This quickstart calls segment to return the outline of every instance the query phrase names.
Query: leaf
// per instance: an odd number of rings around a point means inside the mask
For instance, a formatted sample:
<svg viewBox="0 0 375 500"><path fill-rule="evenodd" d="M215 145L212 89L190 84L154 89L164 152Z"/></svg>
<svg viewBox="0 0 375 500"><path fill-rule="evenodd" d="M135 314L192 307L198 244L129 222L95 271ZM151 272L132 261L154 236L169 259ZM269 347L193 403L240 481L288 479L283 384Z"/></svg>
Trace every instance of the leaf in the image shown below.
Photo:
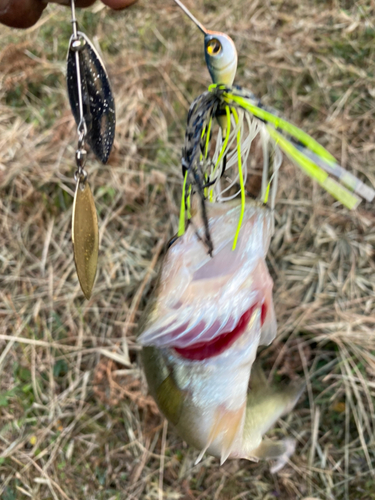
<svg viewBox="0 0 375 500"><path fill-rule="evenodd" d="M82 44L80 50L76 51L73 44L77 42L72 37L70 41L67 59L67 84L70 103L75 120L78 126L80 119L77 72L77 60L79 60L83 106L83 114L87 129L87 140L97 158L103 162L107 162L113 145L115 130L115 104L108 77L103 63L100 57L85 34L78 32L78 37Z"/></svg>
<svg viewBox="0 0 375 500"><path fill-rule="evenodd" d="M68 366L66 362L62 359L59 359L55 364L53 368L53 374L55 378L58 378L61 374L61 376L67 373L68 369Z"/></svg>
<svg viewBox="0 0 375 500"><path fill-rule="evenodd" d="M31 373L29 369L22 367L21 366L18 372L18 376L22 382L27 382L31 381Z"/></svg>
<svg viewBox="0 0 375 500"><path fill-rule="evenodd" d="M0 394L0 407L3 407L8 406L8 398L6 394Z"/></svg>
<svg viewBox="0 0 375 500"><path fill-rule="evenodd" d="M4 491L2 499L5 500L17 500L16 493L15 495L14 490L7 486Z"/></svg>

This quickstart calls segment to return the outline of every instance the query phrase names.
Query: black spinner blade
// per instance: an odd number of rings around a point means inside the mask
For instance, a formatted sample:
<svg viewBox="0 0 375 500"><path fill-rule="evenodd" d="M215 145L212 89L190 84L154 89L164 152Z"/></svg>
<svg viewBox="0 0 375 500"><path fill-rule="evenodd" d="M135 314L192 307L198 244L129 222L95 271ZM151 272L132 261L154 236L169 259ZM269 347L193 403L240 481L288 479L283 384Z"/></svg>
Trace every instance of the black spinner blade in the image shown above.
<svg viewBox="0 0 375 500"><path fill-rule="evenodd" d="M87 131L87 141L97 158L104 163L107 162L113 145L115 130L115 109L114 100L110 85L109 79L100 57L84 33L78 32L79 39L83 42L79 50L79 55L83 109L83 115L86 123ZM71 108L77 125L79 124L80 118L78 94L78 88L75 53L76 49L71 46L75 41L73 36L70 41L67 59L67 82L68 92Z"/></svg>

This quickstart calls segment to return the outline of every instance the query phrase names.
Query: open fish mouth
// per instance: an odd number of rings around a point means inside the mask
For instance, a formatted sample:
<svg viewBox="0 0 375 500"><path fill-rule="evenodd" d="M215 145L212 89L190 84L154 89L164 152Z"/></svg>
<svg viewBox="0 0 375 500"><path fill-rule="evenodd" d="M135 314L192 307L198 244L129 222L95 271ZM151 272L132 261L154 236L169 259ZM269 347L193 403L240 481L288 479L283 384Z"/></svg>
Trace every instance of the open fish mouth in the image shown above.
<svg viewBox="0 0 375 500"><path fill-rule="evenodd" d="M233 250L233 228L238 217L240 206L236 205L210 204L210 230L214 244L213 257L208 256L206 249L197 236L197 226L188 228L185 234L170 247L164 261L161 273L156 303L138 340L143 345L172 349L179 357L193 361L201 361L225 354L229 349L234 353L244 349L250 344L269 344L276 334L276 323L272 300L272 291L273 283L268 271L265 259L272 230L272 215L262 207L247 204L245 211L243 225L235 250ZM253 328L255 314L259 319L255 322L258 327Z"/></svg>

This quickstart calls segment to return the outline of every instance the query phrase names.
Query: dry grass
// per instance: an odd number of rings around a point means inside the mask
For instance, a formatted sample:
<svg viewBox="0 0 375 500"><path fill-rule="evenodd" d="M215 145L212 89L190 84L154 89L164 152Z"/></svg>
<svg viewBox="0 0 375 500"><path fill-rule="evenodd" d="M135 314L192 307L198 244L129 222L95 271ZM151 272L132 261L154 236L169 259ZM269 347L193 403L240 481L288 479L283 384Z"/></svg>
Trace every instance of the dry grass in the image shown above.
<svg viewBox="0 0 375 500"><path fill-rule="evenodd" d="M83 300L74 269L70 235L75 141L75 128L68 106L64 81L64 62L70 29L67 10L51 6L38 26L25 33L1 28L0 77L0 241L0 497L4 499L108 499L261 500L305 498L365 500L375 499L374 457L375 321L374 206L364 204L350 214L285 161L282 170L277 209L277 229L268 260L274 277L279 338L261 354L272 378L307 376L308 391L297 407L270 435L294 435L299 443L291 464L273 477L267 465L230 460L222 468L213 457L194 467L195 451L188 448L164 422L146 392L133 331L151 288L161 244L176 231L181 176L179 162L187 105L209 82L202 55L202 38L171 2L145 0L122 14L97 9L78 14L84 30L95 42L99 40L115 91L118 121L115 148L107 167L90 158L88 169L100 219L99 273L92 300ZM188 4L207 26L228 32L235 38L240 54L238 83L246 86L322 142L343 165L375 184L375 6L372 0L235 0L226 3L193 1Z"/></svg>

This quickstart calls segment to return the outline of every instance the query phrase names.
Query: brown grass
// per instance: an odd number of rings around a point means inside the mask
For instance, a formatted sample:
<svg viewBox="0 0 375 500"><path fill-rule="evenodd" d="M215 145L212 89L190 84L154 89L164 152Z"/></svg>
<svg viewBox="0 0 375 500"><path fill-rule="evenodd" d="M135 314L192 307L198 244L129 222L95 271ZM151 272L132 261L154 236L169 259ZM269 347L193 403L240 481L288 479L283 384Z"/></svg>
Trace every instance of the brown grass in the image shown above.
<svg viewBox="0 0 375 500"><path fill-rule="evenodd" d="M150 292L162 243L176 231L181 177L179 161L188 104L210 83L203 59L201 35L171 2L143 0L123 14L98 8L78 14L84 31L100 46L114 87L117 110L117 132L114 151L106 167L89 157L89 181L95 196L100 224L99 272L92 300L84 301L74 269L70 232L76 135L65 92L64 63L70 28L68 11L50 6L38 25L25 33L1 28L0 77L0 285L0 497L6 499L218 499L375 499L374 459L375 323L374 206L364 203L351 214L284 160L278 196L276 231L268 261L274 278L279 337L261 355L273 378L307 376L308 390L294 412L283 420L270 436L293 435L299 443L291 464L273 477L267 464L229 461L222 467L211 457L194 467L195 455L163 421L146 392L133 331ZM206 26L228 32L235 39L240 55L238 81L319 140L349 169L374 185L375 177L375 6L371 0L261 0L186 2Z"/></svg>

